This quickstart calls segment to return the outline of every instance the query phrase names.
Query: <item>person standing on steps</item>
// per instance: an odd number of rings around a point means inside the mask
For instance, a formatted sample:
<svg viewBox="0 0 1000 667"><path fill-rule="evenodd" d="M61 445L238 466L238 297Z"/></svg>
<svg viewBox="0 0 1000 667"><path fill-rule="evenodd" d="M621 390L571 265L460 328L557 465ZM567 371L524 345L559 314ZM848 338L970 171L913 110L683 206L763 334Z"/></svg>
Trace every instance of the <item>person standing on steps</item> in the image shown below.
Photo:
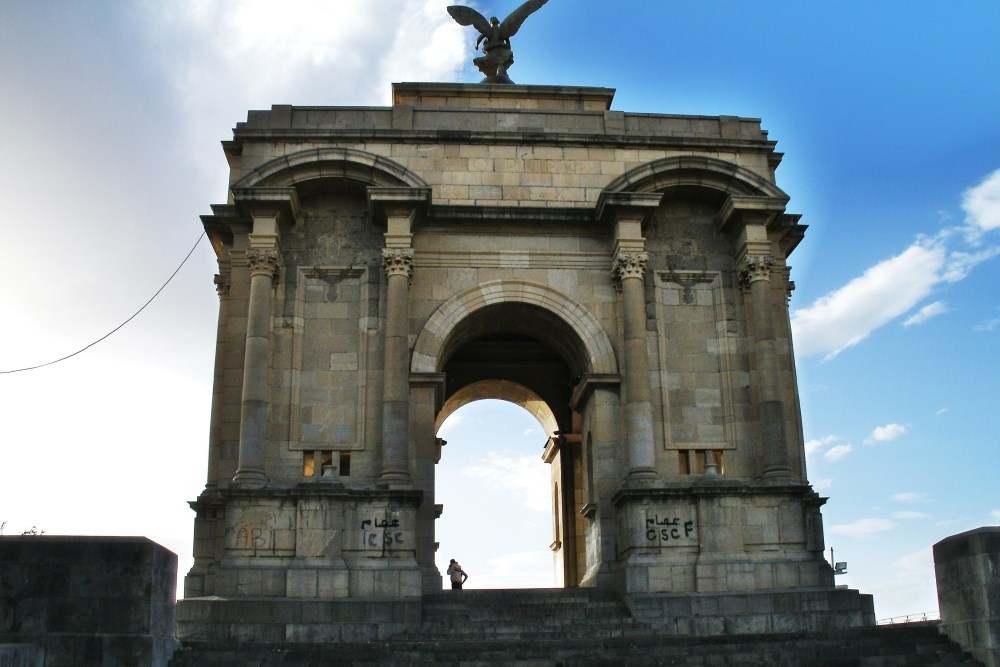
<svg viewBox="0 0 1000 667"><path fill-rule="evenodd" d="M464 582L468 579L468 576L455 559L451 559L447 571L451 584L452 590L462 590Z"/></svg>

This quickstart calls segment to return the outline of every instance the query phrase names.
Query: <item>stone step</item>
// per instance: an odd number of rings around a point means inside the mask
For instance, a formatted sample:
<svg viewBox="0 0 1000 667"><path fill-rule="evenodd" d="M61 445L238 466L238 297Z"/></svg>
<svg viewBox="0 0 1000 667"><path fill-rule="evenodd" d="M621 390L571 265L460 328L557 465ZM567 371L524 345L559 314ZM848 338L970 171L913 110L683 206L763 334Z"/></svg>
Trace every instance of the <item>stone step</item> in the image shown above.
<svg viewBox="0 0 1000 667"><path fill-rule="evenodd" d="M267 644L224 646L207 643L189 643L175 655L170 667L273 667L318 667L330 665L377 665L381 666L431 664L464 667L512 665L523 667L552 667L558 665L580 665L584 667L647 665L737 665L750 667L807 665L811 667L892 667L958 665L980 665L939 633L933 624L918 627L900 626L846 630L833 633L794 633L752 636L707 637L645 637L582 640L578 639L517 641L399 641L310 645Z"/></svg>

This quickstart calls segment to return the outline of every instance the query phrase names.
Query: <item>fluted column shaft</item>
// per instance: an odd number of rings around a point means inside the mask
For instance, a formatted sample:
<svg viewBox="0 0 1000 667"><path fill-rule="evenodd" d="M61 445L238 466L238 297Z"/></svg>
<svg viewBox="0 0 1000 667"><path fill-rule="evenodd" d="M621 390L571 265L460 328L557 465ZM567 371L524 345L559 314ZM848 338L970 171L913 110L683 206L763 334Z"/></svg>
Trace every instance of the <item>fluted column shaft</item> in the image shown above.
<svg viewBox="0 0 1000 667"><path fill-rule="evenodd" d="M209 438L209 454L207 480L206 486L212 488L217 487L218 483L221 441L222 403L224 392L224 377L226 366L225 354L227 325L229 313L230 272L228 262L224 263L220 261L220 273L215 276L214 280L220 301L217 329L213 392L211 410L211 424Z"/></svg>
<svg viewBox="0 0 1000 667"><path fill-rule="evenodd" d="M614 262L614 272L620 281L623 307L624 349L626 371L624 379L626 398L624 409L629 467L627 478L634 481L655 478L655 457L653 433L651 393L649 381L649 366L645 328L645 295L643 274L648 257L644 252L619 253Z"/></svg>
<svg viewBox="0 0 1000 667"><path fill-rule="evenodd" d="M380 483L390 486L403 486L412 484L409 468L409 306L409 282L412 271L413 250L409 248L385 248L383 252L383 264L387 277L385 357L383 405L383 457Z"/></svg>
<svg viewBox="0 0 1000 667"><path fill-rule="evenodd" d="M757 365L757 382L760 431L765 477L790 476L785 427L785 413L780 380L780 369L772 308L771 268L775 262L771 256L751 255L744 260L742 268L744 279L748 281L753 313L754 348Z"/></svg>
<svg viewBox="0 0 1000 667"><path fill-rule="evenodd" d="M239 451L239 465L234 481L239 486L258 488L267 485L267 478L264 471L270 339L270 322L273 298L273 283L278 269L278 252L276 248L252 248L246 253L250 277L250 285L245 354Z"/></svg>

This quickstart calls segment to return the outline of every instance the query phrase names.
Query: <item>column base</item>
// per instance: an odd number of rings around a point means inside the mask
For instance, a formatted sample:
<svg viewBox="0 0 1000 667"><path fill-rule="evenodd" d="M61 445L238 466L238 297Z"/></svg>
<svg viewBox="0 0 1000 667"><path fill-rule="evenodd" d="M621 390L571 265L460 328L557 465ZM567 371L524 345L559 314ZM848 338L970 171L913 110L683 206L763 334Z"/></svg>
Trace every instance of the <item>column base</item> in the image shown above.
<svg viewBox="0 0 1000 667"><path fill-rule="evenodd" d="M626 488L649 488L657 486L660 481L655 469L651 467L637 467L629 470L624 478L622 486Z"/></svg>
<svg viewBox="0 0 1000 667"><path fill-rule="evenodd" d="M240 468L236 473L232 481L234 486L238 488L251 489L257 489L264 488L269 485L269 480L266 474L261 469L253 468Z"/></svg>
<svg viewBox="0 0 1000 667"><path fill-rule="evenodd" d="M772 482L789 483L793 481L792 471L786 466L776 466L767 468L763 471L762 478L765 482Z"/></svg>
<svg viewBox="0 0 1000 667"><path fill-rule="evenodd" d="M409 489L413 488L413 483L409 473L402 471L383 471L380 476L376 485L379 489Z"/></svg>

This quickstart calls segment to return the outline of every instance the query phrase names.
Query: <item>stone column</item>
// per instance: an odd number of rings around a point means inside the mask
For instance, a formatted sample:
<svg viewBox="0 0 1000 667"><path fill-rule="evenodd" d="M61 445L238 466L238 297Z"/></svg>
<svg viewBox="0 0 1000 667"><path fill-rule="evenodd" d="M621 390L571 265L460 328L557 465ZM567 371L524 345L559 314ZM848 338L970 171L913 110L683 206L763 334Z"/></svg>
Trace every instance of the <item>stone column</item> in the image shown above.
<svg viewBox="0 0 1000 667"><path fill-rule="evenodd" d="M413 487L410 447L409 318L409 282L413 272L412 228L420 209L430 201L430 188L386 187L370 187L367 192L374 223L385 222L385 246L382 252L383 265L387 280L383 382L382 441L382 466L378 481L379 487L408 489Z"/></svg>
<svg viewBox="0 0 1000 667"><path fill-rule="evenodd" d="M753 334L757 371L758 404L761 442L763 457L763 473L766 478L790 477L785 426L785 409L780 378L780 370L773 318L771 272L775 260L771 255L752 254L745 257L740 268L741 276L748 284L753 313Z"/></svg>
<svg viewBox="0 0 1000 667"><path fill-rule="evenodd" d="M650 369L646 337L646 329L644 273L648 258L642 233L644 224L653 210L658 207L663 195L658 193L606 192L601 193L597 208L597 218L613 225L612 272L620 287L624 335L623 366L625 439L628 459L628 469L625 475L625 484L633 486L651 486L657 478L655 466L655 448L652 421L652 394L650 384Z"/></svg>
<svg viewBox="0 0 1000 667"><path fill-rule="evenodd" d="M226 331L229 313L229 295L231 280L229 261L219 260L220 273L215 275L214 282L220 302L217 326L217 333L211 413L211 422L209 440L209 455L206 487L214 489L218 486L219 465L222 427L222 405L224 394L224 377L226 365L225 355L226 341Z"/></svg>
<svg viewBox="0 0 1000 667"><path fill-rule="evenodd" d="M278 271L279 254L275 237L272 247L251 247L247 252L247 263L250 276L250 285L244 369L238 468L233 481L236 485L247 488L263 488L268 481L264 468L269 370L270 324L273 296L273 287Z"/></svg>
<svg viewBox="0 0 1000 667"><path fill-rule="evenodd" d="M625 478L630 481L655 479L655 455L652 422L652 407L645 325L645 303L644 272L649 256L644 252L619 252L615 258L613 268L616 278L620 281L623 310L625 373L624 380L626 399L624 410L629 468Z"/></svg>
<svg viewBox="0 0 1000 667"><path fill-rule="evenodd" d="M409 282L413 268L413 248L384 248L383 253L383 265L387 278L385 354L383 404L383 434L382 469L379 480L380 484L391 487L411 485L409 461Z"/></svg>

